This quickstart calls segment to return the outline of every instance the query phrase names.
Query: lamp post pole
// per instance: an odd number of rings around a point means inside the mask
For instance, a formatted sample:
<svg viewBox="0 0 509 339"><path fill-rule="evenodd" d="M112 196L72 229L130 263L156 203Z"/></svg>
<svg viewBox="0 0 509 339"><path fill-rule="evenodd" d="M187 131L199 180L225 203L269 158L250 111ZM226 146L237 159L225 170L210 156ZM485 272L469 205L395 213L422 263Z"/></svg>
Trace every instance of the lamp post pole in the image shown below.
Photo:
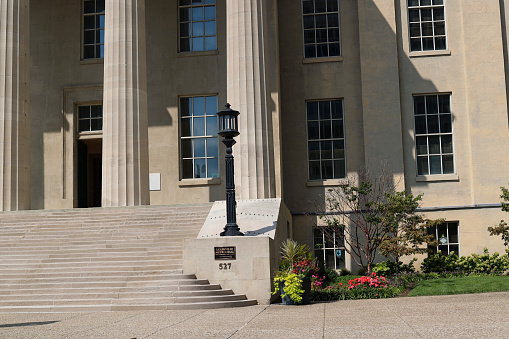
<svg viewBox="0 0 509 339"><path fill-rule="evenodd" d="M222 141L226 147L225 163L226 179L226 212L227 222L224 228L224 231L220 233L220 236L241 236L245 235L241 231L236 222L236 202L235 195L234 172L234 158L232 152L232 146L236 143L234 139L235 136L239 135L237 119L239 112L232 110L230 104L227 104L225 109L217 113L219 118L218 123L218 134L224 137Z"/></svg>

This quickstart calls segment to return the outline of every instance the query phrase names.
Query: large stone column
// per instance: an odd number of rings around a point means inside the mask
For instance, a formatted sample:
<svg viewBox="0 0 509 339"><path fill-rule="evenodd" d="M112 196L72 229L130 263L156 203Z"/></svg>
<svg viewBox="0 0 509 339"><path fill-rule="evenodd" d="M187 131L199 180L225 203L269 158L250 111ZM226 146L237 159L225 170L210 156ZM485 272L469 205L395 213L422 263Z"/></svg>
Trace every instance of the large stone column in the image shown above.
<svg viewBox="0 0 509 339"><path fill-rule="evenodd" d="M281 182L280 161L279 106L279 83L277 25L277 2L261 0L227 0L227 99L235 110L240 111L239 122L240 135L237 139L238 143L233 152L237 152L235 164L235 179L239 199L250 199L273 198L280 195Z"/></svg>
<svg viewBox="0 0 509 339"><path fill-rule="evenodd" d="M30 98L29 83L29 0L0 0L0 163L0 209L4 211L30 209L30 175L29 168L30 158L29 143L30 139L29 122L29 102Z"/></svg>
<svg viewBox="0 0 509 339"><path fill-rule="evenodd" d="M104 73L103 163L102 194L102 206L129 206L149 204L147 95L145 35L145 0L106 0L106 9Z"/></svg>

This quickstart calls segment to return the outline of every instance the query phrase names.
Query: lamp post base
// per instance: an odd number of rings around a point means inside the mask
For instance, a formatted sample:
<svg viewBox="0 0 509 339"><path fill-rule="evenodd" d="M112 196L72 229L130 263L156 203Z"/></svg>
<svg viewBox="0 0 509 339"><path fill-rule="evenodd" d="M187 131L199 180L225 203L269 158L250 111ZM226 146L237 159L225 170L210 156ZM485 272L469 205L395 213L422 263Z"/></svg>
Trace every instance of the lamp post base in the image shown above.
<svg viewBox="0 0 509 339"><path fill-rule="evenodd" d="M244 236L244 235L241 231L240 233L240 229L236 224L234 225L227 225L224 227L224 231L220 233L220 236Z"/></svg>

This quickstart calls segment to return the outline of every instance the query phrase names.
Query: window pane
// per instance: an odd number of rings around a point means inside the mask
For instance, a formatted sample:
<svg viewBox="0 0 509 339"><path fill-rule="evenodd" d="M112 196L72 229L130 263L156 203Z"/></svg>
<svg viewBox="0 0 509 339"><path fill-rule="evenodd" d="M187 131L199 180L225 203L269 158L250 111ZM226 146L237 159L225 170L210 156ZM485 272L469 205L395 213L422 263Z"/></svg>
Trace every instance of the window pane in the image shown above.
<svg viewBox="0 0 509 339"><path fill-rule="evenodd" d="M442 113L449 113L451 112L450 103L450 95L440 95L438 96L439 102L439 112Z"/></svg>
<svg viewBox="0 0 509 339"><path fill-rule="evenodd" d="M205 15L204 19L207 20L215 20L215 15L216 17L215 10L215 6L206 6L204 12L205 10Z"/></svg>
<svg viewBox="0 0 509 339"><path fill-rule="evenodd" d="M429 154L440 154L440 142L439 144L440 137L438 136L430 136L428 137L429 147Z"/></svg>
<svg viewBox="0 0 509 339"><path fill-rule="evenodd" d="M433 25L431 22L421 23L422 36L433 36Z"/></svg>
<svg viewBox="0 0 509 339"><path fill-rule="evenodd" d="M94 118L99 118L103 116L103 109L102 105L93 105L90 107L91 111L91 117Z"/></svg>
<svg viewBox="0 0 509 339"><path fill-rule="evenodd" d="M435 22L433 26L434 26L434 34L437 35L445 35L445 23L443 22Z"/></svg>
<svg viewBox="0 0 509 339"><path fill-rule="evenodd" d="M321 178L321 174L320 161L310 161L309 164L309 179L312 180L320 180Z"/></svg>
<svg viewBox="0 0 509 339"><path fill-rule="evenodd" d="M338 11L338 0L327 0L327 11L330 12L334 12Z"/></svg>
<svg viewBox="0 0 509 339"><path fill-rule="evenodd" d="M424 155L428 154L427 141L427 137L423 136L425 137L416 137L416 149L417 155Z"/></svg>
<svg viewBox="0 0 509 339"><path fill-rule="evenodd" d="M204 19L204 11L203 7L196 7L192 8L192 20L195 21L203 21Z"/></svg>
<svg viewBox="0 0 509 339"><path fill-rule="evenodd" d="M188 38L181 38L180 41L180 51L183 52L187 52L191 50L190 45L190 39Z"/></svg>
<svg viewBox="0 0 509 339"><path fill-rule="evenodd" d="M84 120L79 120L79 126L78 128L79 132L88 131L90 131L90 120L88 119Z"/></svg>
<svg viewBox="0 0 509 339"><path fill-rule="evenodd" d="M192 25L192 36L194 37L199 36L203 36L204 34L204 23L202 22L194 22Z"/></svg>
<svg viewBox="0 0 509 339"><path fill-rule="evenodd" d="M207 148L207 152L206 156L209 157L218 157L218 139L216 138L207 138L206 141Z"/></svg>
<svg viewBox="0 0 509 339"><path fill-rule="evenodd" d="M193 121L193 136L204 136L205 134L205 118L194 118Z"/></svg>
<svg viewBox="0 0 509 339"><path fill-rule="evenodd" d="M207 125L206 128L206 135L217 135L218 131L217 132L218 123L217 118L214 116L210 116L212 117L207 117L206 120Z"/></svg>
<svg viewBox="0 0 509 339"><path fill-rule="evenodd" d="M444 14L444 8L442 7L440 8L434 8L433 11L434 20L443 20L445 19Z"/></svg>
<svg viewBox="0 0 509 339"><path fill-rule="evenodd" d="M317 15L315 16L316 24L316 28L326 28L327 26L327 16L325 15Z"/></svg>
<svg viewBox="0 0 509 339"><path fill-rule="evenodd" d="M192 41L192 50L195 51L203 51L204 49L204 38L193 38Z"/></svg>
<svg viewBox="0 0 509 339"><path fill-rule="evenodd" d="M91 131L102 131L102 118L97 118L95 119L91 119Z"/></svg>
<svg viewBox="0 0 509 339"><path fill-rule="evenodd" d="M420 17L419 10L417 9L411 9L413 10L409 10L409 21L412 22L418 22L420 21Z"/></svg>
<svg viewBox="0 0 509 339"><path fill-rule="evenodd" d="M342 138L344 137L343 132L343 121L341 120L333 120L332 123L332 128L333 132L332 137L335 138Z"/></svg>
<svg viewBox="0 0 509 339"><path fill-rule="evenodd" d="M201 116L205 115L205 98L203 97L195 97L192 99L193 103L193 115L196 116Z"/></svg>
<svg viewBox="0 0 509 339"><path fill-rule="evenodd" d="M319 160L320 158L320 143L317 141L312 141L308 142L308 152L309 160Z"/></svg>
<svg viewBox="0 0 509 339"><path fill-rule="evenodd" d="M206 114L209 115L213 115L217 117L216 114L218 111L217 96L207 96L209 97L205 97L206 110Z"/></svg>
<svg viewBox="0 0 509 339"><path fill-rule="evenodd" d="M307 44L311 43L315 43L315 31L313 30L305 30L304 33L304 43Z"/></svg>
<svg viewBox="0 0 509 339"><path fill-rule="evenodd" d="M317 121L312 121L308 122L308 139L311 140L315 139L319 139L319 122Z"/></svg>
<svg viewBox="0 0 509 339"><path fill-rule="evenodd" d="M315 9L317 13L326 12L326 0L315 0Z"/></svg>
<svg viewBox="0 0 509 339"><path fill-rule="evenodd" d="M343 108L342 101L338 100L333 100L335 101L331 101L331 107L332 119L342 119L343 117Z"/></svg>
<svg viewBox="0 0 509 339"><path fill-rule="evenodd" d="M205 50L216 50L217 48L216 42L216 38L215 36L213 37L206 37L205 40Z"/></svg>
<svg viewBox="0 0 509 339"><path fill-rule="evenodd" d="M411 39L411 51L421 51L422 49L421 43L421 39L419 38L415 39Z"/></svg>
<svg viewBox="0 0 509 339"><path fill-rule="evenodd" d="M331 161L322 161L322 179L332 179L333 177L333 162Z"/></svg>
<svg viewBox="0 0 509 339"><path fill-rule="evenodd" d="M454 166L453 159L453 155L445 155L442 157L443 167L443 173L446 174L450 174L454 173Z"/></svg>
<svg viewBox="0 0 509 339"><path fill-rule="evenodd" d="M331 43L333 44L329 44L329 56L340 56L340 44L338 43Z"/></svg>
<svg viewBox="0 0 509 339"><path fill-rule="evenodd" d="M422 39L423 49L424 51L428 50L432 50L434 49L434 45L433 43L434 39L432 38L424 38Z"/></svg>
<svg viewBox="0 0 509 339"><path fill-rule="evenodd" d="M442 149L442 153L453 153L452 139L452 135L445 135L441 137Z"/></svg>
<svg viewBox="0 0 509 339"><path fill-rule="evenodd" d="M426 122L426 116L422 115L424 116L415 116L415 133L418 134L425 134L427 133Z"/></svg>
<svg viewBox="0 0 509 339"><path fill-rule="evenodd" d="M316 33L316 42L318 43L322 43L327 42L327 30L325 29L319 29L315 31Z"/></svg>
<svg viewBox="0 0 509 339"><path fill-rule="evenodd" d="M180 8L180 21L182 22L191 21L191 8Z"/></svg>
<svg viewBox="0 0 509 339"><path fill-rule="evenodd" d="M194 162L194 177L197 178L206 178L206 159L196 159Z"/></svg>
<svg viewBox="0 0 509 339"><path fill-rule="evenodd" d="M321 149L321 159L332 159L332 141L322 141L321 143L320 141ZM331 165L332 167L332 164Z"/></svg>
<svg viewBox="0 0 509 339"><path fill-rule="evenodd" d="M316 57L316 52L315 45L308 45L306 46L305 47L305 58L311 58Z"/></svg>
<svg viewBox="0 0 509 339"><path fill-rule="evenodd" d="M215 178L219 177L218 163L218 159L216 158L212 159L207 159L207 177L210 178Z"/></svg>
<svg viewBox="0 0 509 339"><path fill-rule="evenodd" d="M345 158L344 149L344 141L342 140L334 140L333 143L333 155L334 159L343 159Z"/></svg>
<svg viewBox="0 0 509 339"><path fill-rule="evenodd" d="M323 121L324 120L320 121L320 138L323 139L329 139L332 137L331 120L327 120Z"/></svg>
<svg viewBox="0 0 509 339"><path fill-rule="evenodd" d="M320 102L319 103L319 113L320 119L330 119L331 117L330 106L330 102L328 101L322 101Z"/></svg>
<svg viewBox="0 0 509 339"><path fill-rule="evenodd" d="M428 167L428 158L426 157L418 157L417 159L418 175L427 175L429 174Z"/></svg>
<svg viewBox="0 0 509 339"><path fill-rule="evenodd" d="M459 243L458 230L457 224L455 223L448 223L449 238L449 242L452 243Z"/></svg>
<svg viewBox="0 0 509 339"><path fill-rule="evenodd" d="M410 23L410 36L413 37L417 37L421 36L420 24L416 23L412 23L411 25Z"/></svg>
<svg viewBox="0 0 509 339"><path fill-rule="evenodd" d="M327 15L327 26L330 28L335 27L339 27L339 19L337 14L331 14Z"/></svg>
<svg viewBox="0 0 509 339"><path fill-rule="evenodd" d="M429 157L430 165L430 174L440 174L442 173L441 158L440 156L431 156Z"/></svg>
<svg viewBox="0 0 509 339"><path fill-rule="evenodd" d="M183 164L182 168L183 172L182 175L183 179L186 179L193 178L193 160L183 160Z"/></svg>
<svg viewBox="0 0 509 339"><path fill-rule="evenodd" d="M414 114L417 115L421 115L426 113L425 108L425 97L423 96L415 96L414 99Z"/></svg>
<svg viewBox="0 0 509 339"><path fill-rule="evenodd" d="M201 138L199 138L193 140L193 148L194 152L193 155L195 158L198 157L205 157L205 139Z"/></svg>
<svg viewBox="0 0 509 339"><path fill-rule="evenodd" d="M78 108L78 113L79 119L91 118L90 117L90 106L81 106L79 107Z"/></svg>
<svg viewBox="0 0 509 339"><path fill-rule="evenodd" d="M429 114L434 114L438 113L438 97L434 95L430 95L432 96L426 96L426 113Z"/></svg>
<svg viewBox="0 0 509 339"><path fill-rule="evenodd" d="M438 133L439 131L439 118L437 114L433 114L435 115L427 115L427 132L430 133Z"/></svg>
<svg viewBox="0 0 509 339"><path fill-rule="evenodd" d="M314 22L314 16L304 16L303 21L304 30L305 29L313 29L315 27Z"/></svg>
<svg viewBox="0 0 509 339"><path fill-rule="evenodd" d="M306 104L307 108L307 119L310 120L318 120L318 102L309 102Z"/></svg>
<svg viewBox="0 0 509 339"><path fill-rule="evenodd" d="M303 1L302 6L303 4L303 13L305 14L309 14L314 12L314 6L313 1Z"/></svg>
<svg viewBox="0 0 509 339"><path fill-rule="evenodd" d="M431 9L427 8L428 9L422 9L421 12L421 21L431 21L432 19L432 13Z"/></svg>
<svg viewBox="0 0 509 339"><path fill-rule="evenodd" d="M438 50L445 50L446 48L446 38L444 37L439 37L435 38L435 49Z"/></svg>
<svg viewBox="0 0 509 339"><path fill-rule="evenodd" d="M192 115L192 98L181 98L180 102L181 104L181 116L188 116Z"/></svg>
<svg viewBox="0 0 509 339"><path fill-rule="evenodd" d="M182 149L182 157L185 158L191 158L193 157L192 152L192 140L190 139L182 139L181 145Z"/></svg>

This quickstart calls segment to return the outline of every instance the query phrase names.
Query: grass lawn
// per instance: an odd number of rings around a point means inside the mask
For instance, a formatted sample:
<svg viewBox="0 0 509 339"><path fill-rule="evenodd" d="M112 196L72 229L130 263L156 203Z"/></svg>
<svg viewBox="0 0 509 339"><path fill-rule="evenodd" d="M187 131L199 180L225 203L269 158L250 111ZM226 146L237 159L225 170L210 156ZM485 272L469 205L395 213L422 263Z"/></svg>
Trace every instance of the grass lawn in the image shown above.
<svg viewBox="0 0 509 339"><path fill-rule="evenodd" d="M431 280L421 281L410 291L409 296L422 296L445 295L477 293L496 292L509 291L509 276L481 276L479 277L473 277L451 278Z"/></svg>

